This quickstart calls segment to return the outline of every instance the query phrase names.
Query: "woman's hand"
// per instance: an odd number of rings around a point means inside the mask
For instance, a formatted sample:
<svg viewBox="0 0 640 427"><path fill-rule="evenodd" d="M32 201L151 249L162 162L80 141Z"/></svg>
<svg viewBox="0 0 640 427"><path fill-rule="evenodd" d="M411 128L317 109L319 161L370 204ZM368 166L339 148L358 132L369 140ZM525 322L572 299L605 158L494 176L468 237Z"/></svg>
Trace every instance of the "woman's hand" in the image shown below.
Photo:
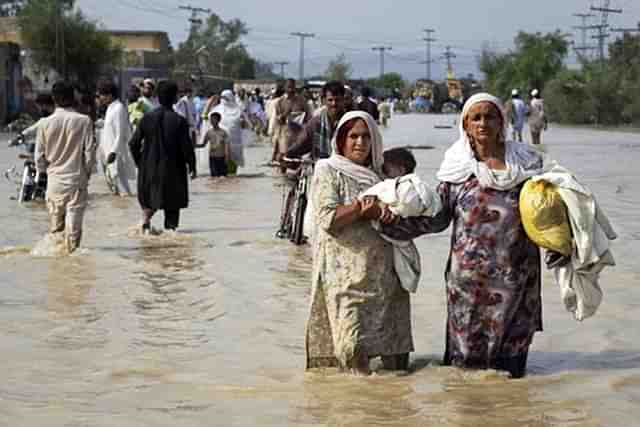
<svg viewBox="0 0 640 427"><path fill-rule="evenodd" d="M378 198L374 196L367 196L363 198L360 204L360 216L365 219L370 220L376 220L380 219L383 212L381 208L378 203Z"/></svg>
<svg viewBox="0 0 640 427"><path fill-rule="evenodd" d="M387 225L394 223L398 218L389 208L387 204L380 204L382 205L379 220L382 224Z"/></svg>

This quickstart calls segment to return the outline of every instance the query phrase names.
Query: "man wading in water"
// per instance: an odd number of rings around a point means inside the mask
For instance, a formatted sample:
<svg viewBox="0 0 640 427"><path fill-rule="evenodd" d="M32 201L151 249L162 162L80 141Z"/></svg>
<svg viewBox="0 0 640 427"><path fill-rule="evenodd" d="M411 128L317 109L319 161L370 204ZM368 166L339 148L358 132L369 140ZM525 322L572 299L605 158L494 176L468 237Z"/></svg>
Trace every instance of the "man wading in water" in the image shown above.
<svg viewBox="0 0 640 427"><path fill-rule="evenodd" d="M162 81L157 88L161 107L144 115L129 144L135 162L139 170L138 181L138 197L143 213L142 232L150 231L151 218L157 210L163 209L165 217L164 228L170 230L178 228L180 209L188 207L188 173L193 180L196 176L195 153L189 133L189 125L185 119L173 111L173 106L177 99L178 88L174 81Z"/></svg>

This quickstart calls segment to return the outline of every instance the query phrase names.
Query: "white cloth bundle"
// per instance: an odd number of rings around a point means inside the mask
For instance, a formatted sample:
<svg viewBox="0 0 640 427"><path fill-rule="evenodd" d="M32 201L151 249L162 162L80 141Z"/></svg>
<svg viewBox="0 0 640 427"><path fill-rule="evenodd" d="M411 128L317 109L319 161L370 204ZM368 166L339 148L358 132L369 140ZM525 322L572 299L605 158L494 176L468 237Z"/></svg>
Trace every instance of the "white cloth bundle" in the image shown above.
<svg viewBox="0 0 640 427"><path fill-rule="evenodd" d="M358 198L362 199L366 196L376 196L382 202L388 205L390 210L395 214L404 218L419 216L432 216L437 214L442 208L441 200L438 194L427 186L417 174L409 174L393 179L388 179L375 185L362 193ZM420 279L421 271L421 261L419 253L413 241L398 241L381 234L384 239L392 243L394 247L394 267L404 289L415 294ZM379 229L379 224L374 220L374 228Z"/></svg>
<svg viewBox="0 0 640 427"><path fill-rule="evenodd" d="M377 196L379 200L388 205L390 210L395 214L403 218L419 216L432 216L438 213L442 208L441 200L438 194L434 191L416 174L409 174L393 179L388 179L375 185L364 192L360 195L360 199L369 195Z"/></svg>
<svg viewBox="0 0 640 427"><path fill-rule="evenodd" d="M575 319L581 321L595 314L603 298L603 293L599 284L599 274L607 266L615 266L615 261L609 247L609 241L618 238L604 212L599 207L591 191L576 180L576 178L567 170L557 165L546 173L531 178L535 180L544 180L558 186L558 192L566 204L574 242L574 247L571 257L571 262L563 266L553 268L552 272L556 281L561 289L561 296L567 310L573 313Z"/></svg>

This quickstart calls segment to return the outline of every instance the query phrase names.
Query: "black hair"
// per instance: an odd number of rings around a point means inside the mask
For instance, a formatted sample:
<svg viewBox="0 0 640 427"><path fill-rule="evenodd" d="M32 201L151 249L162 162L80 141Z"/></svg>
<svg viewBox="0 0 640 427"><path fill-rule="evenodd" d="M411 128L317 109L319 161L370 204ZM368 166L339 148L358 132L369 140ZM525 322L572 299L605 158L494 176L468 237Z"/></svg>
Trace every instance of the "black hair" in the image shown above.
<svg viewBox="0 0 640 427"><path fill-rule="evenodd" d="M409 174L414 172L417 164L415 158L412 153L408 149L399 147L387 150L383 152L384 165L391 164L399 166L405 168L405 173Z"/></svg>
<svg viewBox="0 0 640 427"><path fill-rule="evenodd" d="M138 101L139 97L140 99L141 92L139 87L135 85L131 85L128 91L127 96L128 103L132 103Z"/></svg>
<svg viewBox="0 0 640 427"><path fill-rule="evenodd" d="M210 114L210 118L217 117L219 122L222 118L221 114L218 112L214 112Z"/></svg>
<svg viewBox="0 0 640 427"><path fill-rule="evenodd" d="M36 104L43 105L48 105L52 106L54 105L54 101L52 96L48 94L38 94L35 100Z"/></svg>
<svg viewBox="0 0 640 427"><path fill-rule="evenodd" d="M288 78L285 83L285 86L292 83L294 86L295 87L296 87L296 83L295 79L291 78Z"/></svg>
<svg viewBox="0 0 640 427"><path fill-rule="evenodd" d="M52 90L52 95L54 102L57 106L65 108L70 107L74 104L74 87L69 83L65 81L58 81L53 85Z"/></svg>
<svg viewBox="0 0 640 427"><path fill-rule="evenodd" d="M328 92L335 96L345 96L345 88L343 84L338 81L334 80L328 82L322 87L321 94L323 98L324 98Z"/></svg>
<svg viewBox="0 0 640 427"><path fill-rule="evenodd" d="M367 87L363 87L361 90L361 95L366 98L370 97L371 95L371 89Z"/></svg>
<svg viewBox="0 0 640 427"><path fill-rule="evenodd" d="M101 78L97 84L97 92L102 95L111 95L114 99L118 98L118 88L116 84L112 80L108 78Z"/></svg>
<svg viewBox="0 0 640 427"><path fill-rule="evenodd" d="M169 80L164 80L166 81L162 81L158 84L157 91L158 99L161 105L167 108L171 108L176 101L177 100L178 88L177 84L173 81Z"/></svg>
<svg viewBox="0 0 640 427"><path fill-rule="evenodd" d="M257 87L254 91L257 96L259 96L261 92L261 89Z"/></svg>

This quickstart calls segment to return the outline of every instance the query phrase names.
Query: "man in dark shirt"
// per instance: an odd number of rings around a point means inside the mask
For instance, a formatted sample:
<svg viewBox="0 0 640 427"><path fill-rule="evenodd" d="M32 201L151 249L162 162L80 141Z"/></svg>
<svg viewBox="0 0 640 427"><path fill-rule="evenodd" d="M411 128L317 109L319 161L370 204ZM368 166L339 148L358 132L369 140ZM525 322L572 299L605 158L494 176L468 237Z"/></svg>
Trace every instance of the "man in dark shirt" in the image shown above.
<svg viewBox="0 0 640 427"><path fill-rule="evenodd" d="M314 159L323 158L328 158L331 154L331 140L339 121L345 112L344 98L345 92L344 85L338 81L330 81L325 84L322 89L321 94L324 104L319 113L306 123L302 130L286 153L286 157L295 158L311 153Z"/></svg>
<svg viewBox="0 0 640 427"><path fill-rule="evenodd" d="M356 105L356 110L364 111L370 114L374 119L377 123L379 120L379 114L378 107L376 103L370 99L371 95L371 91L368 87L364 87L361 91L362 100Z"/></svg>

